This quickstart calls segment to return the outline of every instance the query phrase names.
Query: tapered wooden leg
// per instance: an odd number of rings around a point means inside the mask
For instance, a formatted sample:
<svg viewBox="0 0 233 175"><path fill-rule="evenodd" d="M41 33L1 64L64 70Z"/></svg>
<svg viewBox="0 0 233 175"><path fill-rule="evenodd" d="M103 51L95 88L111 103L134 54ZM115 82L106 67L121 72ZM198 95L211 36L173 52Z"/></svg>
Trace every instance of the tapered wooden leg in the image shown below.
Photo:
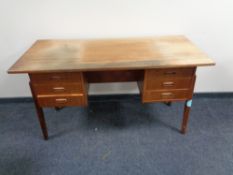
<svg viewBox="0 0 233 175"><path fill-rule="evenodd" d="M187 130L187 126L189 117L190 109L191 111L192 100L187 100L185 103L184 107L183 118L181 129L181 133L184 134L185 134Z"/></svg>
<svg viewBox="0 0 233 175"><path fill-rule="evenodd" d="M46 123L45 121L43 109L40 107L35 96L35 94L32 86L31 83L29 83L31 90L34 101L35 107L37 112L37 116L39 121L43 136L45 140L48 140L48 135Z"/></svg>
<svg viewBox="0 0 233 175"><path fill-rule="evenodd" d="M46 124L44 116L43 109L40 107L35 103L35 105L37 113L38 118L40 125L43 135L44 139L47 140L48 140L48 133Z"/></svg>

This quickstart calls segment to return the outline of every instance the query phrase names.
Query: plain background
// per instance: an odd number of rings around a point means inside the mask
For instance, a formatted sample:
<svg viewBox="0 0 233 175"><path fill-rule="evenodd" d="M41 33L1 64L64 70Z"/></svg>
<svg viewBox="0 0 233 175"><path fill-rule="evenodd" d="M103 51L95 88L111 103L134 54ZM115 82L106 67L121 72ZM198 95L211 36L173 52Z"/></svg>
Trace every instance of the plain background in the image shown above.
<svg viewBox="0 0 233 175"><path fill-rule="evenodd" d="M183 34L189 38L212 58L216 61L217 66L213 67L198 68L197 76L198 75L195 92L229 92L233 90L233 0L227 0L168 0L38 0L0 0L0 97L22 97L31 95L28 86L28 79L27 75L8 75L5 71L38 39L48 39L59 38L63 39L86 38L108 38L131 37ZM92 85L90 93L95 94L126 93L138 93L135 83L120 84L115 83L113 84Z"/></svg>

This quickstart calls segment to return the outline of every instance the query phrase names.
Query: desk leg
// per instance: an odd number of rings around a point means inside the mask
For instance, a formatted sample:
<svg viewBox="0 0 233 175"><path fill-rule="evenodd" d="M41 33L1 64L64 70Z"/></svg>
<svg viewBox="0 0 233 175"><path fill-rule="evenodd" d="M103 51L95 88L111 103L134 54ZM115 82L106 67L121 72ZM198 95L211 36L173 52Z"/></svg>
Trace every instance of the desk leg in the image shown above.
<svg viewBox="0 0 233 175"><path fill-rule="evenodd" d="M32 83L29 83L30 87L34 102L37 113L37 116L39 121L43 136L45 140L48 140L48 135L46 123L45 121L43 109L40 107L37 101L33 88L31 84Z"/></svg>
<svg viewBox="0 0 233 175"><path fill-rule="evenodd" d="M181 129L181 133L184 134L186 133L187 127L189 117L190 109L191 111L192 100L187 100L185 103L184 107L183 118Z"/></svg>

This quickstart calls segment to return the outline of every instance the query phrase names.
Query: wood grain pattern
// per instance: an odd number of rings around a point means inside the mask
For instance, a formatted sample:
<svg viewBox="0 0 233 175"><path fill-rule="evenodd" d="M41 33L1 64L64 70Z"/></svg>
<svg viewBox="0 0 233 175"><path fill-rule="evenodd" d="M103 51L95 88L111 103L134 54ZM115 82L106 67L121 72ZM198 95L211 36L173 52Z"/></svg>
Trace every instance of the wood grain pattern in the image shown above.
<svg viewBox="0 0 233 175"><path fill-rule="evenodd" d="M83 73L77 72L55 72L51 73L33 73L29 74L29 75L31 82L31 86L33 87L35 95L38 101L39 106L42 107L54 107L77 106L86 106L88 102L87 99L87 90L88 86L86 81L83 75Z"/></svg>
<svg viewBox="0 0 233 175"><path fill-rule="evenodd" d="M159 91L155 90L157 91L145 91L144 94L143 102L154 102L158 101L162 102L173 101L180 101L185 100L189 98L190 98L190 91L188 90L169 90Z"/></svg>
<svg viewBox="0 0 233 175"><path fill-rule="evenodd" d="M32 83L46 83L44 84L50 83L48 84L53 83L70 82L75 82L77 83L82 82L82 73L78 72L55 72L51 73L35 73L29 74L30 79Z"/></svg>
<svg viewBox="0 0 233 175"><path fill-rule="evenodd" d="M142 80L144 71L142 70L119 70L117 71L97 71L85 72L84 74L87 79L88 83L96 83L113 82L126 82L137 81Z"/></svg>
<svg viewBox="0 0 233 175"><path fill-rule="evenodd" d="M70 94L64 95L65 94L61 95L39 95L37 96L38 102L41 107L59 107L76 106L86 106L85 101L84 94Z"/></svg>
<svg viewBox="0 0 233 175"><path fill-rule="evenodd" d="M144 85L145 90L164 90L169 89L167 90L174 89L190 89L192 82L193 77L195 74L195 72L196 68L192 67L190 68L175 68L155 69L150 69L145 71L145 77L144 81L145 87Z"/></svg>
<svg viewBox="0 0 233 175"><path fill-rule="evenodd" d="M163 89L163 90L176 89L189 89L192 81L192 80L191 76L190 78L168 78L164 77L166 78L159 78L152 80L151 81L146 83L146 90Z"/></svg>
<svg viewBox="0 0 233 175"><path fill-rule="evenodd" d="M211 65L215 64L211 59L184 36L163 36L159 37L136 38L124 39L89 40L38 40L33 45L8 71L8 73L24 73L47 72L57 72L61 71L63 72L78 71L109 70L124 70L173 67L191 67Z"/></svg>
<svg viewBox="0 0 233 175"><path fill-rule="evenodd" d="M166 102L173 101L177 101L186 100L192 98L194 82L195 80L195 74L196 68L192 67L194 68L186 68L176 69L178 68L163 69L145 70L144 79L138 83L141 95L142 101L144 103L162 101Z"/></svg>
<svg viewBox="0 0 233 175"><path fill-rule="evenodd" d="M191 68L171 68L155 69L150 69L146 70L146 72L148 80L152 80L158 78L162 78L160 77L165 78L178 78L183 77L181 78L187 77L191 77L193 76L195 72L195 68L193 67L189 67Z"/></svg>
<svg viewBox="0 0 233 175"><path fill-rule="evenodd" d="M80 83L69 83L65 82L60 83L61 82L57 83L50 83L32 84L33 86L33 88L36 94L40 95L43 94L51 95L56 94L70 94L79 93L83 93L84 89L82 88L82 84Z"/></svg>

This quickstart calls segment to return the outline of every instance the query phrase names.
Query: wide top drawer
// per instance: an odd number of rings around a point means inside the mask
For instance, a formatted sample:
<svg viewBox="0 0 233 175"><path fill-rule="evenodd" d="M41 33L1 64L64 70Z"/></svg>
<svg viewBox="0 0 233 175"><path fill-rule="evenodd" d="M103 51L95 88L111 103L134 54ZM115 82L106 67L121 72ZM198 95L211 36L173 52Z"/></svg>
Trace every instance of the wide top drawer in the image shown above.
<svg viewBox="0 0 233 175"><path fill-rule="evenodd" d="M30 78L33 83L40 83L57 82L82 82L82 74L79 72L65 72L61 73L37 73L29 74Z"/></svg>
<svg viewBox="0 0 233 175"><path fill-rule="evenodd" d="M173 68L157 69L149 69L146 71L146 75L148 79L152 79L156 77L162 77L160 76L167 77L190 77L194 75L196 69L191 67L192 68Z"/></svg>

